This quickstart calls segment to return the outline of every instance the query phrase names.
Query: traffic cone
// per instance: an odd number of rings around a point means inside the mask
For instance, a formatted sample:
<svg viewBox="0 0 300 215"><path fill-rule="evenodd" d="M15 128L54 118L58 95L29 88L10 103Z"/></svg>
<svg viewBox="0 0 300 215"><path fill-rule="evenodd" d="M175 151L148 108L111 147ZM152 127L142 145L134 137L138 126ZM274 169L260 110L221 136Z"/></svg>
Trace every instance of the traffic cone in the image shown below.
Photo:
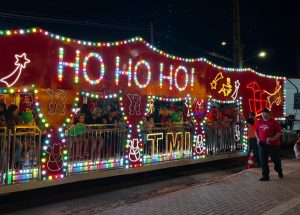
<svg viewBox="0 0 300 215"><path fill-rule="evenodd" d="M268 162L268 163L272 163L272 161L269 155Z"/></svg>
<svg viewBox="0 0 300 215"><path fill-rule="evenodd" d="M254 155L252 151L251 151L248 161L247 165L247 169L249 169L254 167Z"/></svg>

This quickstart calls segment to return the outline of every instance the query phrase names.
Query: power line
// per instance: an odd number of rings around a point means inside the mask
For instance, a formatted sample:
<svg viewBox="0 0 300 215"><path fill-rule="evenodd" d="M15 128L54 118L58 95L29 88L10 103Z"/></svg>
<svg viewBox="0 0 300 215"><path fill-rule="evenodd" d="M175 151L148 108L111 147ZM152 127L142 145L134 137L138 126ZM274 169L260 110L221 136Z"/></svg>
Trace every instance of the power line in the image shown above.
<svg viewBox="0 0 300 215"><path fill-rule="evenodd" d="M148 28L136 27L125 25L99 23L99 22L82 21L77 19L71 19L66 17L62 18L54 17L48 17L37 15L32 15L34 14L29 15L21 14L16 12L12 13L12 11L10 12L6 12L2 11L0 11L0 17L23 20L37 21L53 23L74 25L89 26L98 27L104 29L122 30L131 31L149 31L149 29ZM198 51L200 51L210 56L215 57L232 62L232 60L226 57L214 52L208 51L205 50L188 43L184 42L171 38L168 37L163 34L158 32L154 32L157 36L163 37L170 41L180 44Z"/></svg>
<svg viewBox="0 0 300 215"><path fill-rule="evenodd" d="M205 50L194 45L184 42L171 38L168 37L161 33L157 32L154 33L157 35L163 37L168 40L173 41L175 43L186 46L187 47L191 48L195 50L200 51L210 56L218 58L231 62L233 62L233 60L222 55L215 52Z"/></svg>
<svg viewBox="0 0 300 215"><path fill-rule="evenodd" d="M103 28L114 29L121 30L125 30L132 31L130 30L141 31L147 31L150 29L146 28L129 26L113 24L109 24L101 23L97 22L85 21L70 19L66 19L47 17L28 15L26 15L14 13L9 13L1 11L0 12L0 17L15 19L24 20L37 21L54 23L65 24L76 25L91 26Z"/></svg>

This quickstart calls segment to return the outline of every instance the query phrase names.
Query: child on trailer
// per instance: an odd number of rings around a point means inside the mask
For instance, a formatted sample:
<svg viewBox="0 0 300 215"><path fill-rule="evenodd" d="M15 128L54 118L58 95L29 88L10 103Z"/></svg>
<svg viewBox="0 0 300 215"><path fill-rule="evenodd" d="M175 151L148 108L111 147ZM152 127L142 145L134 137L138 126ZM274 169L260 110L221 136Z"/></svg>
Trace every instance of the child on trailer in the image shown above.
<svg viewBox="0 0 300 215"><path fill-rule="evenodd" d="M77 120L78 122L74 125L70 127L69 136L71 137L69 141L69 146L68 148L73 151L74 151L73 147L75 147L75 159L80 159L84 157L83 155L82 157L82 149L84 146L84 151L83 151L86 155L87 151L88 144L88 140L85 136L86 132L86 124L84 123L85 119L85 115L83 114L79 114L77 118Z"/></svg>
<svg viewBox="0 0 300 215"><path fill-rule="evenodd" d="M101 133L98 133L101 128L102 120L102 109L99 107L95 107L93 110L92 114L92 118L91 123L95 125L95 128L94 126L90 127L92 128L92 136L90 137L91 141L90 152L90 158L92 161L96 158L100 158L101 151L103 147L103 143L104 141L102 135L101 137Z"/></svg>
<svg viewBox="0 0 300 215"><path fill-rule="evenodd" d="M20 120L18 116L18 106L14 104L10 104L12 105L9 105L5 113L5 123L8 132L12 132L12 134L13 134L15 130L15 126L17 126L20 122ZM11 136L13 137L10 143L9 143L14 150L11 150L11 164L14 169L18 172L20 168L20 161L22 149L22 145L20 140L21 139L15 136Z"/></svg>
<svg viewBox="0 0 300 215"><path fill-rule="evenodd" d="M35 117L34 119L32 111L30 108L26 107L24 112L23 112L21 116L22 120L22 124L20 124L20 126L29 127L27 128L21 129L20 133L23 137L21 138L24 151L23 153L24 167L28 167L29 166L30 158L31 156L31 161L35 160L34 159L34 152L36 148L36 143L35 138L36 130L35 125L36 127ZM24 134L22 135L22 131ZM29 128L31 127L33 127L34 128ZM30 147L30 151L29 149Z"/></svg>
<svg viewBox="0 0 300 215"><path fill-rule="evenodd" d="M89 156L88 155L88 147L89 142L86 136L86 122L85 124L86 118L84 114L79 114L78 117L78 121L76 125L78 132L79 136L77 136L79 143L78 147L76 147L76 153L77 157L81 158ZM82 151L82 147L83 149L84 156L81 155Z"/></svg>
<svg viewBox="0 0 300 215"><path fill-rule="evenodd" d="M74 143L76 142L74 141L79 139L75 139L75 127L74 123L75 121L73 117L70 120L69 124L67 126L66 135L70 136L68 138L68 146L69 160L73 161L74 159L74 151L75 147L74 146L75 144L78 145L79 143Z"/></svg>

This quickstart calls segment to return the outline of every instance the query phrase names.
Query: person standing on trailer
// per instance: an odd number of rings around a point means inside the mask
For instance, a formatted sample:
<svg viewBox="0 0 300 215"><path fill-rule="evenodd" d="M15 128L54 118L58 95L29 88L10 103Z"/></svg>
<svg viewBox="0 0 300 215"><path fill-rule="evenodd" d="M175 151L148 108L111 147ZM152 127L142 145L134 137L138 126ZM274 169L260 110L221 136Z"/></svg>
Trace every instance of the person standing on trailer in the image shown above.
<svg viewBox="0 0 300 215"><path fill-rule="evenodd" d="M273 118L271 116L270 110L266 107L262 112L262 119L258 121L256 129L256 135L259 146L260 157L262 172L262 178L260 178L260 181L269 181L270 177L269 176L269 172L268 159L271 155L271 159L274 164L274 169L278 174L279 178L283 178L283 174L281 165L280 152L280 137L282 133L282 130L279 123Z"/></svg>
<svg viewBox="0 0 300 215"><path fill-rule="evenodd" d="M4 126L5 124L5 118L6 108L6 104L1 102L0 103L0 126Z"/></svg>

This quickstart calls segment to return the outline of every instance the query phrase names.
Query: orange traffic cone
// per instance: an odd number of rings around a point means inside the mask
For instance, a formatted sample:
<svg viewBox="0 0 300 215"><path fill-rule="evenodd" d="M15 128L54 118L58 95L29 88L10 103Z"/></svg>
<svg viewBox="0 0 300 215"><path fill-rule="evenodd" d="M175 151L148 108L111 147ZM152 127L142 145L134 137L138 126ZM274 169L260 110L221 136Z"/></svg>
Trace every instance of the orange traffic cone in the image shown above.
<svg viewBox="0 0 300 215"><path fill-rule="evenodd" d="M272 161L269 155L268 162L268 163L272 163Z"/></svg>
<svg viewBox="0 0 300 215"><path fill-rule="evenodd" d="M254 166L254 155L252 151L251 151L248 161L247 165L247 169L255 167Z"/></svg>

